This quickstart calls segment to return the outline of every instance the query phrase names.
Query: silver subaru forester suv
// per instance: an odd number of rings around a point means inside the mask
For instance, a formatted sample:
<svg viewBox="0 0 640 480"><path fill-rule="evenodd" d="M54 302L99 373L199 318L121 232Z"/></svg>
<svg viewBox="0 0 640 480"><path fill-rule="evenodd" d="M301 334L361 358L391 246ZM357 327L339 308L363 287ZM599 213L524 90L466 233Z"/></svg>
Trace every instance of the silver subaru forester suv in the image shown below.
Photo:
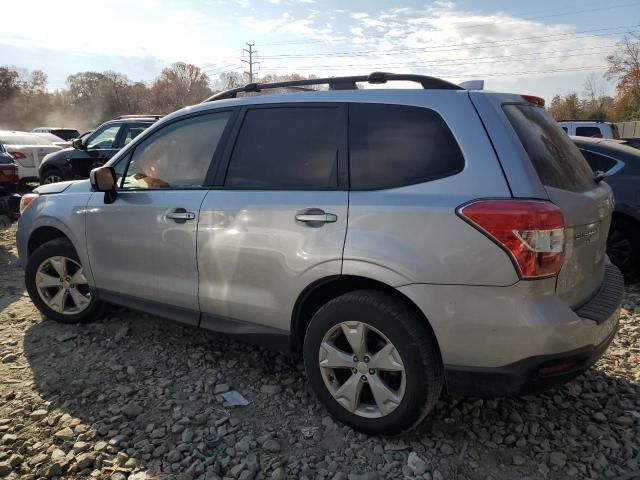
<svg viewBox="0 0 640 480"><path fill-rule="evenodd" d="M606 258L605 248L613 204L611 188L594 177L584 158L535 97L468 90L433 77L376 73L366 76L249 85L223 93L161 119L118 153L107 165L92 171L90 180L43 185L24 198L16 239L28 291L39 311L55 321L74 323L96 319L104 301L302 354L309 382L332 416L365 433L399 433L419 424L444 391L476 396L518 395L562 384L591 366L605 351L616 331L623 288L621 274ZM360 89L358 82L389 83L399 80L417 82L421 89ZM326 83L325 90L258 95L252 93L292 87L301 90Z"/></svg>

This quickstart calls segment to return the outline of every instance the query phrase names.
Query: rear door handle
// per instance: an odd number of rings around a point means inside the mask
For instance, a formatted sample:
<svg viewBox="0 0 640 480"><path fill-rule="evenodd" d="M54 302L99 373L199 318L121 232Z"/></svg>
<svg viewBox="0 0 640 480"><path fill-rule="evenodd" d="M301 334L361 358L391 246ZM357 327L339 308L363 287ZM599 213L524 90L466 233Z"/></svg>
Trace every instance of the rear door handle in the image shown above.
<svg viewBox="0 0 640 480"><path fill-rule="evenodd" d="M179 211L170 212L166 214L166 218L172 220L179 222L185 222L189 220L194 220L196 216L193 212L184 211L183 212L181 208Z"/></svg>
<svg viewBox="0 0 640 480"><path fill-rule="evenodd" d="M295 218L298 221L310 224L316 224L333 223L337 221L337 217L335 214L322 212L323 213L301 213L296 215Z"/></svg>

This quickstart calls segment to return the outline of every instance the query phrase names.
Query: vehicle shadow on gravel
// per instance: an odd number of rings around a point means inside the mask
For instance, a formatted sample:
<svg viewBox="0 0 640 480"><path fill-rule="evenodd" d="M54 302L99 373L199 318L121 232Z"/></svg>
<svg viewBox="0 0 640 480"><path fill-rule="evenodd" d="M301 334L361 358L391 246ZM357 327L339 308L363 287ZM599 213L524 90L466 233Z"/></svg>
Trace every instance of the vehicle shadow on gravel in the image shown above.
<svg viewBox="0 0 640 480"><path fill-rule="evenodd" d="M319 465L332 475L333 462L343 473L377 471L382 478L401 473L410 452L415 452L434 478L529 478L584 478L626 474L638 470L640 387L629 365L630 378L619 376L619 362L625 362L624 344L614 344L605 362L566 386L541 395L515 399L476 400L446 395L416 432L394 438L367 437L333 422L308 388L301 364L293 358L188 327L124 309L94 323L83 325L62 325L46 320L33 325L25 334L24 349L33 374L34 389L51 405L44 429L66 453L78 440L95 442L95 451L84 473L117 463L124 473L137 467L160 475L181 472L189 479L208 473L223 476L235 465L244 464L234 475L249 468L267 473L283 464L286 473L314 478ZM231 389L239 390L251 403L247 406L233 408L223 404L221 393ZM264 443L269 437L276 440L276 445Z"/></svg>

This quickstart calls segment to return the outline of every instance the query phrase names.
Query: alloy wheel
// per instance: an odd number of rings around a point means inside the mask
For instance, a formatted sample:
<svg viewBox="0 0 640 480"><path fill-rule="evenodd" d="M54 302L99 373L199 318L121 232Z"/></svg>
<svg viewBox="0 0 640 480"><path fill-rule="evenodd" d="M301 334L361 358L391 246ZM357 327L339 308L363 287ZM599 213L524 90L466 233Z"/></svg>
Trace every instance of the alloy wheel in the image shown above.
<svg viewBox="0 0 640 480"><path fill-rule="evenodd" d="M388 338L377 329L363 322L355 321L346 321L336 325L325 334L319 349L319 365L325 386L336 401L347 410L359 416L369 418L378 418L388 415L398 407L403 400L406 384L406 377L404 365L399 352Z"/></svg>
<svg viewBox="0 0 640 480"><path fill-rule="evenodd" d="M61 176L54 174L50 174L45 177L42 183L43 184L49 184L61 182L62 180Z"/></svg>
<svg viewBox="0 0 640 480"><path fill-rule="evenodd" d="M85 310L91 302L91 296L89 287L81 265L76 261L70 258L62 256L54 256L43 261L37 269L35 283L39 296L52 311L66 315L75 315Z"/></svg>

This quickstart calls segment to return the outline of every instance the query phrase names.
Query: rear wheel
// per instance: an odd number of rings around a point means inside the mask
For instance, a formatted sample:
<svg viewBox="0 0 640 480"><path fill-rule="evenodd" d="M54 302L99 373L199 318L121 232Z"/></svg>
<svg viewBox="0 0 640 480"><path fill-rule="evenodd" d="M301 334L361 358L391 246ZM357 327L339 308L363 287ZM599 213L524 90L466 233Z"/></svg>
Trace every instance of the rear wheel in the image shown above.
<svg viewBox="0 0 640 480"><path fill-rule="evenodd" d="M46 184L57 183L63 181L62 173L58 169L50 168L43 173L41 181L42 185Z"/></svg>
<svg viewBox="0 0 640 480"><path fill-rule="evenodd" d="M65 239L56 239L45 243L36 249L28 260L25 272L25 281L28 292L33 302L43 315L54 320L64 323L74 323L85 322L93 319L99 314L100 304L93 290L88 284L83 267L73 246Z"/></svg>
<svg viewBox="0 0 640 480"><path fill-rule="evenodd" d="M613 264L619 267L627 282L631 282L640 279L640 223L623 218L614 218L610 230L607 242L607 252Z"/></svg>
<svg viewBox="0 0 640 480"><path fill-rule="evenodd" d="M303 350L306 372L313 389L332 415L357 430L370 434L397 434L415 427L433 407L440 395L443 383L443 368L437 343L425 320L404 302L384 292L363 290L345 294L330 301L315 314L306 332Z"/></svg>

